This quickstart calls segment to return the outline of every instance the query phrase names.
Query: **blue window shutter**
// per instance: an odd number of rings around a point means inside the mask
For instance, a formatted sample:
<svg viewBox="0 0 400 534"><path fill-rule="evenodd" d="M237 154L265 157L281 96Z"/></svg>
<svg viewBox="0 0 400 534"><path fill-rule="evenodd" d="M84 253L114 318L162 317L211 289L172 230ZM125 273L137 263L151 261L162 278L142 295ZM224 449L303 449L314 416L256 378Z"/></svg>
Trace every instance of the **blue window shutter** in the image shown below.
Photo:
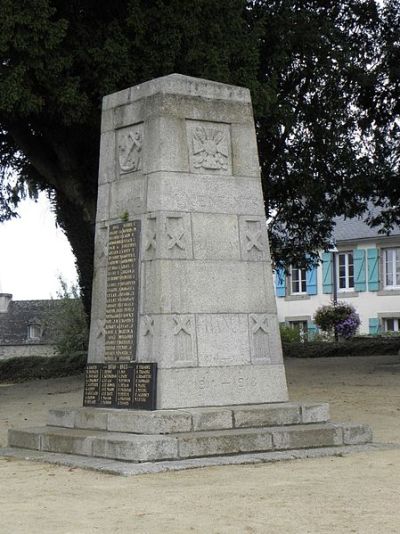
<svg viewBox="0 0 400 534"><path fill-rule="evenodd" d="M357 249L353 251L354 269L354 278L355 290L361 292L366 291L366 269L365 254L365 250L361 249Z"/></svg>
<svg viewBox="0 0 400 534"><path fill-rule="evenodd" d="M369 333L374 335L379 333L379 319L377 318L369 318Z"/></svg>
<svg viewBox="0 0 400 534"><path fill-rule="evenodd" d="M279 297L285 297L286 293L286 278L284 269L280 268L276 270L275 286L276 284L276 296Z"/></svg>
<svg viewBox="0 0 400 534"><path fill-rule="evenodd" d="M333 257L332 253L323 253L322 256L323 279L323 293L328 294L333 292L332 266L332 257Z"/></svg>
<svg viewBox="0 0 400 534"><path fill-rule="evenodd" d="M307 270L306 284L307 282L307 291L308 295L316 295L317 293L317 268L318 267L314 266Z"/></svg>
<svg viewBox="0 0 400 534"><path fill-rule="evenodd" d="M318 334L318 329L316 325L312 321L308 321L307 324L307 329L308 339L311 340Z"/></svg>
<svg viewBox="0 0 400 534"><path fill-rule="evenodd" d="M378 291L380 286L379 279L379 255L377 249L367 249L368 273L368 287L369 291Z"/></svg>

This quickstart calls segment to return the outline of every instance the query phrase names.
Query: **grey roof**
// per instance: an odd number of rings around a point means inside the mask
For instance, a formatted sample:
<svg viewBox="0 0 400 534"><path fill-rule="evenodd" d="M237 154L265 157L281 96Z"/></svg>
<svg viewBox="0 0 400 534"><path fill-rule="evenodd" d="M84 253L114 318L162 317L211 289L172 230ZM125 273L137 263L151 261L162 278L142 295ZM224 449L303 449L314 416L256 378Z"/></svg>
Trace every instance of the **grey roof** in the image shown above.
<svg viewBox="0 0 400 534"><path fill-rule="evenodd" d="M60 306L60 300L37 300L15 301L11 300L6 313L0 313L0 345L40 344L53 344L55 341L55 333L54 318L56 309ZM42 337L38 340L28 339L28 325L39 324L42 329Z"/></svg>
<svg viewBox="0 0 400 534"><path fill-rule="evenodd" d="M359 217L351 218L338 217L334 219L335 225L333 232L333 236L336 242L350 240L352 241L360 239L373 239L378 237L380 238L385 237L386 234L379 233L379 227L372 228L368 226L363 218ZM395 226L389 235L392 236L396 236L400 235L400 227Z"/></svg>

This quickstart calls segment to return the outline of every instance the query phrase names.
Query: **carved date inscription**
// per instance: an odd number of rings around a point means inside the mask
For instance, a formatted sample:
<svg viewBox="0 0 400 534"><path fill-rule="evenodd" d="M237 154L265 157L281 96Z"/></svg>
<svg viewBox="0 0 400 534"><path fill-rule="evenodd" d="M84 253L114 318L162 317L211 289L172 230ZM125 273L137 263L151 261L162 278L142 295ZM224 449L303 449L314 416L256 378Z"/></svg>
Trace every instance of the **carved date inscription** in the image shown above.
<svg viewBox="0 0 400 534"><path fill-rule="evenodd" d="M138 304L138 269L139 249L140 221L133 221L118 224L114 224L109 227L108 263L107 280L106 306L105 323L105 361L113 361L128 362L134 360L136 355L137 308Z"/></svg>
<svg viewBox="0 0 400 534"><path fill-rule="evenodd" d="M83 406L110 408L156 410L156 385L157 367L156 363L107 363L105 364L88 364L86 368Z"/></svg>

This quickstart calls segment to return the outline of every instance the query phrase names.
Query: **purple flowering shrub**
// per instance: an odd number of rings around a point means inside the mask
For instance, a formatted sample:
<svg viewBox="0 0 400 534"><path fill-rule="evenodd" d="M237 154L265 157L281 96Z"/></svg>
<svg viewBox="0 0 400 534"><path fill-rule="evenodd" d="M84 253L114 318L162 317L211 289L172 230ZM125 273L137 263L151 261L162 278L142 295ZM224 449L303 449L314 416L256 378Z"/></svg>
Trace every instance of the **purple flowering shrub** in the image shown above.
<svg viewBox="0 0 400 534"><path fill-rule="evenodd" d="M353 306L344 302L339 302L329 305L322 306L315 312L314 321L321 330L328 333L332 333L336 332L340 336L346 339L354 336L360 324L360 319Z"/></svg>
<svg viewBox="0 0 400 534"><path fill-rule="evenodd" d="M354 336L360 324L360 318L356 312L352 312L347 318L336 324L336 330L337 334L347 339Z"/></svg>

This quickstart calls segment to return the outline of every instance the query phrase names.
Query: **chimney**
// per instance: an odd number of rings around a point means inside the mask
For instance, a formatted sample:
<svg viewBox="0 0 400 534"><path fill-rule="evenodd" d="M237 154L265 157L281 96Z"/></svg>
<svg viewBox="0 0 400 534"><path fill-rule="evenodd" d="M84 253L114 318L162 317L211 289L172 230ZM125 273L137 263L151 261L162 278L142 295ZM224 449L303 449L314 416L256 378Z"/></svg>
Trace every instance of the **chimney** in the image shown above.
<svg viewBox="0 0 400 534"><path fill-rule="evenodd" d="M0 293L0 313L7 313L8 309L8 307L12 299L12 294L2 293Z"/></svg>

